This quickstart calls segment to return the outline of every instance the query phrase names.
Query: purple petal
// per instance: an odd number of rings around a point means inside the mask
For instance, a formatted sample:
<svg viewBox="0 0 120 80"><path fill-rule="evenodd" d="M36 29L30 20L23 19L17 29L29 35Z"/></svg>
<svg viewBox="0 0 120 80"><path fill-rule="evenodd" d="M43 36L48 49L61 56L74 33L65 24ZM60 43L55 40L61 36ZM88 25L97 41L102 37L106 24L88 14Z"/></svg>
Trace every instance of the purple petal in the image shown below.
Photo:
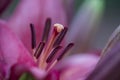
<svg viewBox="0 0 120 80"><path fill-rule="evenodd" d="M120 39L120 26L117 27L119 28L116 28L110 37L105 47L102 52L103 55L109 51L118 43L119 43Z"/></svg>
<svg viewBox="0 0 120 80"><path fill-rule="evenodd" d="M113 46L109 51L105 52L105 55L103 55L95 69L91 72L91 74L84 80L120 80L120 42L117 42L116 45Z"/></svg>

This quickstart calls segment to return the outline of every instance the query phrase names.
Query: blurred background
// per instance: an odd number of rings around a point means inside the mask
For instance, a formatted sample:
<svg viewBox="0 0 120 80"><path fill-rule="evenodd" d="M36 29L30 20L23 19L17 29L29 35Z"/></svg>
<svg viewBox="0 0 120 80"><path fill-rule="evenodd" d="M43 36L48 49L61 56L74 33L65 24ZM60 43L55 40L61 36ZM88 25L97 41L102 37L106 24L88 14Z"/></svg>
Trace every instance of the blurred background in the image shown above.
<svg viewBox="0 0 120 80"><path fill-rule="evenodd" d="M100 28L97 33L98 35L96 37L97 40L94 41L98 41L94 44L99 48L102 48L105 44L112 33L120 24L120 7L119 3L120 5L120 0L105 0L105 8L104 12L103 17L99 26L100 26Z"/></svg>
<svg viewBox="0 0 120 80"><path fill-rule="evenodd" d="M119 26L120 22L120 0L104 0L105 2L105 8L103 14L103 16L101 20L97 34L95 38L95 41L93 42L93 46L101 49L102 48L104 47L107 41L111 34L115 29L115 28ZM6 18L6 16L9 16L12 12L19 1L20 0L14 0L10 6L6 10L4 13L5 14L0 15L1 18ZM75 0L74 11L74 13L77 12L77 11L81 5L84 1L85 0Z"/></svg>
<svg viewBox="0 0 120 80"><path fill-rule="evenodd" d="M96 36L95 41L93 44L95 47L100 48L100 49L104 47L108 39L114 30L119 26L120 22L120 0L104 0L105 2L105 7L102 19L100 23L98 31ZM84 0L76 0L75 2L76 6L75 4L76 10L77 10L80 5L81 5Z"/></svg>

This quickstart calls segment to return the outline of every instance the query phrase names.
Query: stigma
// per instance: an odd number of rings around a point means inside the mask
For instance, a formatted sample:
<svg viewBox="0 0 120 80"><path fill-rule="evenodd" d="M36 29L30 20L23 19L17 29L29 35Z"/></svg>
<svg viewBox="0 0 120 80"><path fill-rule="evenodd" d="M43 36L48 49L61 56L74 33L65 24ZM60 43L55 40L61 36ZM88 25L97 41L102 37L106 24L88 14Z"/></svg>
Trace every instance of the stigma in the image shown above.
<svg viewBox="0 0 120 80"><path fill-rule="evenodd" d="M63 26L62 24L57 23L53 25L53 29L51 35L50 32L52 27L51 26L51 19L49 18L47 18L45 24L41 40L38 45L37 43L36 45L36 41L35 32L34 25L32 24L30 24L31 32L31 41L33 53L33 57L36 62L40 68L46 70L46 71L50 71L55 64L63 58L69 51L73 46L75 44L71 43L69 43L69 44L65 46L67 47L62 46L61 44L68 30L68 28Z"/></svg>

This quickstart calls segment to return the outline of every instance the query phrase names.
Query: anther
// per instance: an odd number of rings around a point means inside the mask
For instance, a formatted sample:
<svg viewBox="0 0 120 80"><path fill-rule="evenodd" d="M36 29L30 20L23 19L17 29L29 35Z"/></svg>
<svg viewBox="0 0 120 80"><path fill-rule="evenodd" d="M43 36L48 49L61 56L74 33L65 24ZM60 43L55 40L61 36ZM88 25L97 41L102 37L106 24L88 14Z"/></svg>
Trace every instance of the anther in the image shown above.
<svg viewBox="0 0 120 80"><path fill-rule="evenodd" d="M48 17L45 23L45 26L44 31L42 36L42 40L43 42L47 42L49 34L51 27L51 19L49 18Z"/></svg>
<svg viewBox="0 0 120 80"><path fill-rule="evenodd" d="M34 26L33 24L30 24L31 34L31 38L32 42L31 40L32 49L34 49L36 46L36 39Z"/></svg>
<svg viewBox="0 0 120 80"><path fill-rule="evenodd" d="M57 59L58 61L62 59L63 57L74 45L73 43L69 43L60 55Z"/></svg>
<svg viewBox="0 0 120 80"><path fill-rule="evenodd" d="M66 26L60 33L56 39L53 45L53 47L55 47L59 45L62 41L66 34L68 29Z"/></svg>
<svg viewBox="0 0 120 80"><path fill-rule="evenodd" d="M50 63L53 59L55 55L61 47L62 46L57 46L57 47L53 49L53 50L48 57L46 61L48 63Z"/></svg>
<svg viewBox="0 0 120 80"><path fill-rule="evenodd" d="M35 53L34 56L38 59L40 56L42 52L45 45L45 43L44 42L40 42L38 48L37 48Z"/></svg>

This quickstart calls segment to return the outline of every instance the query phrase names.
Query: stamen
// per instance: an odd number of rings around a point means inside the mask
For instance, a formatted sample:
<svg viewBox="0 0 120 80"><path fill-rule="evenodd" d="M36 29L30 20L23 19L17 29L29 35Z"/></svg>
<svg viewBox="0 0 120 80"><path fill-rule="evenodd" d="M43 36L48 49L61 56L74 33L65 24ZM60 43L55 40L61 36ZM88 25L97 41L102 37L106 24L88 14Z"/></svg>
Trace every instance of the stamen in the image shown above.
<svg viewBox="0 0 120 80"><path fill-rule="evenodd" d="M45 26L42 37L41 41L36 49L36 41L35 34L34 25L32 24L30 24L31 32L32 38L31 36L32 42L32 49L36 51L32 52L34 53L34 57L36 62L37 62L39 67L42 69L44 69L48 71L62 58L65 54L66 53L69 51L74 44L72 43L68 44L65 48L61 54L57 54L57 53L61 48L60 44L65 36L67 32L68 28L66 26L64 29L63 25L56 23L58 24L54 24L54 26L52 34L50 37L50 39L48 43L49 33L51 28L51 19L49 18L47 18L45 25ZM46 44L47 42L47 45L44 44Z"/></svg>
<svg viewBox="0 0 120 80"><path fill-rule="evenodd" d="M53 44L59 33L62 31L63 27L61 24L56 24L58 25L54 25L53 33L52 34L48 43L48 44L44 50L42 54L42 56L43 57L39 58L38 63L42 63L39 65L41 68L45 68L46 64L46 60L48 56L49 56L51 51L53 48Z"/></svg>
<svg viewBox="0 0 120 80"><path fill-rule="evenodd" d="M30 24L31 33L31 37L32 43L31 41L32 47L33 50L36 46L36 39L34 26L33 24Z"/></svg>
<svg viewBox="0 0 120 80"><path fill-rule="evenodd" d="M53 59L53 58L58 51L61 47L62 46L57 46L57 47L53 49L53 50L48 57L46 61L48 63L50 63Z"/></svg>
<svg viewBox="0 0 120 80"><path fill-rule="evenodd" d="M51 70L55 65L58 61L56 59L54 62L50 63L49 64L46 68L46 70L47 72Z"/></svg>
<svg viewBox="0 0 120 80"><path fill-rule="evenodd" d="M55 47L59 45L62 41L66 34L68 29L66 26L61 32L55 41L53 45L53 47Z"/></svg>
<svg viewBox="0 0 120 80"><path fill-rule="evenodd" d="M69 43L65 49L64 49L62 53L54 58L52 58L52 60L46 63L48 63L48 64L46 68L47 71L49 71L58 61L62 59L62 57L75 45L73 43Z"/></svg>
<svg viewBox="0 0 120 80"><path fill-rule="evenodd" d="M40 42L38 48L37 48L35 53L34 56L38 59L42 52L45 45L45 43L44 42Z"/></svg>
<svg viewBox="0 0 120 80"><path fill-rule="evenodd" d="M62 59L63 57L74 45L73 43L69 43L66 48L65 48L61 54L57 59L58 61Z"/></svg>
<svg viewBox="0 0 120 80"><path fill-rule="evenodd" d="M59 34L61 30L62 32L63 26L56 24L58 25L54 25L54 28L53 33L51 37L50 42L48 44L47 48L45 49L44 56L45 60L47 57L48 54L49 56L49 53L52 48L54 42L58 34L58 32Z"/></svg>
<svg viewBox="0 0 120 80"><path fill-rule="evenodd" d="M51 27L51 19L49 18L47 18L45 25L44 31L42 36L42 40L43 42L47 42L49 34Z"/></svg>

